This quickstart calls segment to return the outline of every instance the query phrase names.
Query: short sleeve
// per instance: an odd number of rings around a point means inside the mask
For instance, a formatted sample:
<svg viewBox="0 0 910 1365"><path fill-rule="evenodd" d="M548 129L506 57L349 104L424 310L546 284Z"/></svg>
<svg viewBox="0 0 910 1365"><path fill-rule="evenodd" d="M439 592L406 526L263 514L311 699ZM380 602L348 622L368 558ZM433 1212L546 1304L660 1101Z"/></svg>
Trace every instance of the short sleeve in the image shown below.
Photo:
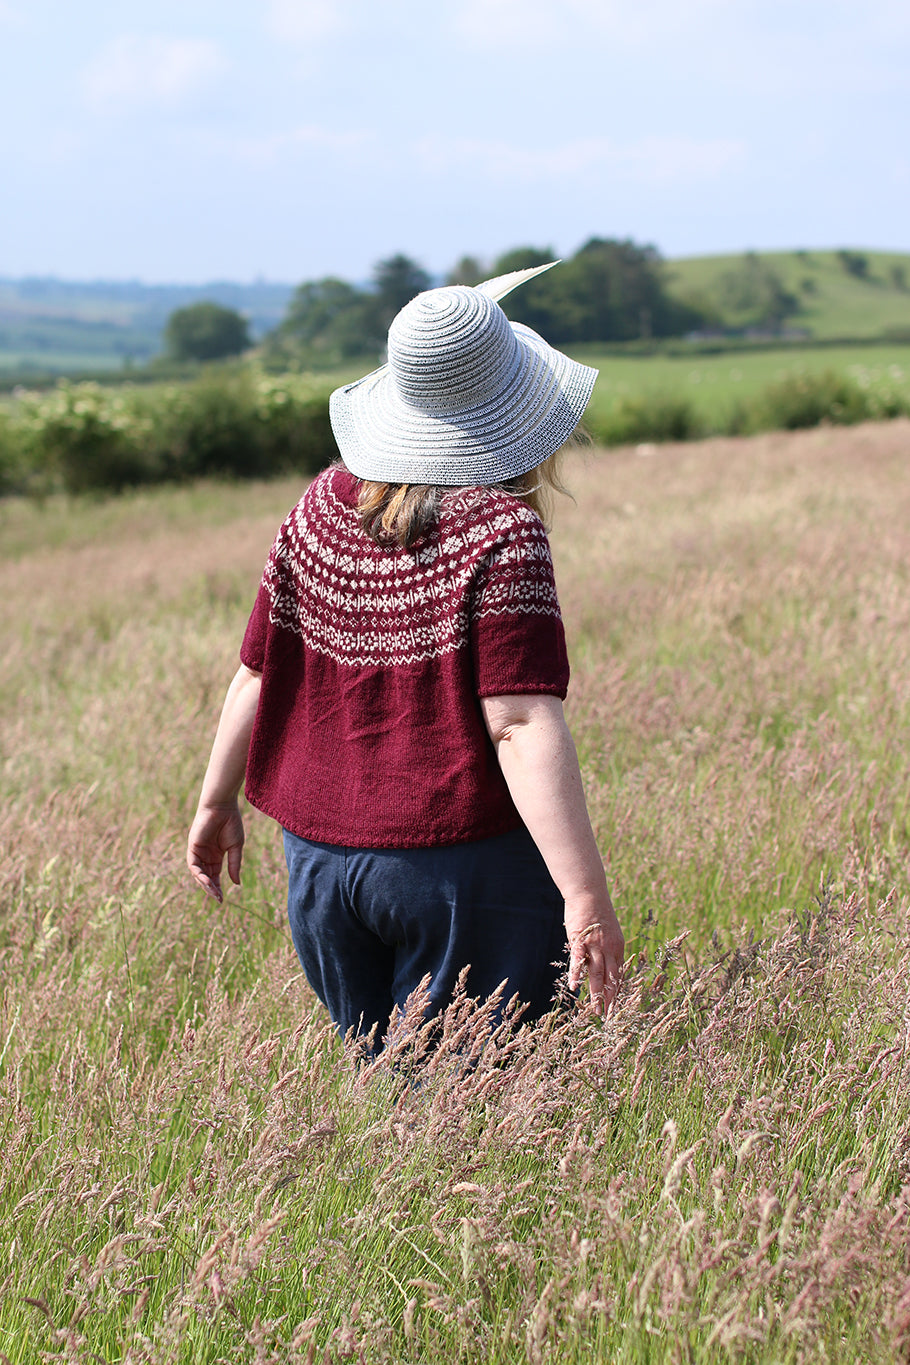
<svg viewBox="0 0 910 1365"><path fill-rule="evenodd" d="M530 509L523 507L512 525L485 556L477 574L471 605L471 640L476 691L479 697L540 693L566 697L569 678L569 666L549 544L541 521Z"/></svg>
<svg viewBox="0 0 910 1365"><path fill-rule="evenodd" d="M270 612L270 596L265 586L261 584L246 629L240 651L241 662L255 672L262 672L265 659Z"/></svg>
<svg viewBox="0 0 910 1365"><path fill-rule="evenodd" d="M271 624L276 619L276 609L281 607L288 595L281 592L282 568L286 558L285 549L288 520L279 530L265 565L253 609L248 622L240 650L241 662L256 672L262 672L266 654L267 640Z"/></svg>

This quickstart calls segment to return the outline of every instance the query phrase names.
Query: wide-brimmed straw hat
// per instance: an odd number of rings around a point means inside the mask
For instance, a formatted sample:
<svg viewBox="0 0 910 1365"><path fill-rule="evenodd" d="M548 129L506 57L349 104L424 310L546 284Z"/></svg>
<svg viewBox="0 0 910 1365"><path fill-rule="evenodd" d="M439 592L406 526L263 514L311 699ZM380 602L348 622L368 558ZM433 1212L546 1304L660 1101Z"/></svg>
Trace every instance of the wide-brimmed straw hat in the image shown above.
<svg viewBox="0 0 910 1365"><path fill-rule="evenodd" d="M388 334L388 363L359 380L335 390L329 402L332 428L346 467L357 477L374 481L459 486L497 483L532 470L562 445L575 429L588 402L598 371L564 356L529 327L509 321L497 301L526 280L558 263L503 275L472 288L454 284L417 294L395 317Z"/></svg>

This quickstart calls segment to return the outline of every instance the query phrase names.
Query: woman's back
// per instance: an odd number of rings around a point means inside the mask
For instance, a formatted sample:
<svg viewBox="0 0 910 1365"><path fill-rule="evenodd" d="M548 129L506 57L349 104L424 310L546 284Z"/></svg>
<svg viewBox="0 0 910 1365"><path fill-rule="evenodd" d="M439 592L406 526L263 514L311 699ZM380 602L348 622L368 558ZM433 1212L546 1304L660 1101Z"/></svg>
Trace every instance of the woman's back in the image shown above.
<svg viewBox="0 0 910 1365"><path fill-rule="evenodd" d="M548 543L538 515L511 493L486 488L451 491L440 499L437 525L411 548L376 541L364 530L358 506L359 479L336 466L318 477L282 525L269 557L241 653L244 664L263 675L262 696L247 769L248 799L300 837L364 847L408 847L455 843L498 835L520 823L482 721L477 698L511 692L566 694L568 666Z"/></svg>

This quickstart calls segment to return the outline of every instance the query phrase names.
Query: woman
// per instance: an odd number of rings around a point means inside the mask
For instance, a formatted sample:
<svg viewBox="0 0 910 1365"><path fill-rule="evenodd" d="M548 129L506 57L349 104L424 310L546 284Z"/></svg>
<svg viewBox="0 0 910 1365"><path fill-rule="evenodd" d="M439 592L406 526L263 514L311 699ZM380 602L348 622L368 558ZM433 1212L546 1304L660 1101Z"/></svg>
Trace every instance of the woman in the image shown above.
<svg viewBox="0 0 910 1365"><path fill-rule="evenodd" d="M575 428L590 396L597 372L568 359L526 326L509 323L497 301L537 269L471 287L453 286L420 293L390 326L387 365L331 395L330 416L343 462L320 474L282 525L269 557L241 650L242 663L228 691L188 845L187 862L196 881L220 902L222 865L238 884L244 832L237 797L245 775L247 799L282 824L289 875L289 916L295 944L307 977L341 1031L382 1039L393 1013L429 975L431 1011L443 1009L464 967L470 996L519 995L531 1020L551 1009L568 940L570 988L577 989L586 971L595 1010L607 1009L617 990L624 945L586 809L576 753L562 714L569 670L548 544L538 511L543 481L559 486L551 461Z"/></svg>

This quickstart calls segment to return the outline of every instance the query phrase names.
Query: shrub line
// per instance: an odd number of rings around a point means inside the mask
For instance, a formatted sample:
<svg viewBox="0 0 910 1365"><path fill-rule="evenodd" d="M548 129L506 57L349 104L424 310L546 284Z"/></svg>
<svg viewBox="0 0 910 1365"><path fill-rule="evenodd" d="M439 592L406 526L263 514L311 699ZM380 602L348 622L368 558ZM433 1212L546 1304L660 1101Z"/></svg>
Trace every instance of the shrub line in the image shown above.
<svg viewBox="0 0 910 1365"><path fill-rule="evenodd" d="M313 474L337 456L328 415L329 389L325 380L299 374L272 375L249 366L204 372L191 382L166 384L153 389L125 386L110 390L94 382L62 383L48 393L23 392L9 410L0 408L0 495L46 496L59 491L75 494L116 492L142 485L185 482L202 477L262 479L290 473ZM591 413L586 422L596 443L613 446L814 427L822 424L843 425L910 415L910 397L898 386L864 386L848 375L830 371L791 373L750 399L739 400L720 421L707 421L690 398L671 395L622 396L609 410Z"/></svg>

